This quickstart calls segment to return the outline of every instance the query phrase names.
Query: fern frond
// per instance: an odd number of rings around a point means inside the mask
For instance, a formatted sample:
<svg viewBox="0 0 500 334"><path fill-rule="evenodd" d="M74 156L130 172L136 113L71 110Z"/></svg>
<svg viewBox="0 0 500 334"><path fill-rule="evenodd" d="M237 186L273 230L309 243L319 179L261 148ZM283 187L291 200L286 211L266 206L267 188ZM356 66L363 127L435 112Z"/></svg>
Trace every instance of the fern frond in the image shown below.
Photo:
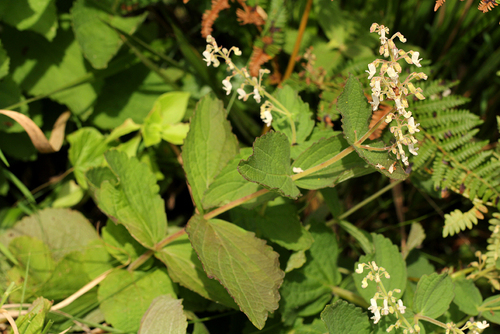
<svg viewBox="0 0 500 334"><path fill-rule="evenodd" d="M495 267L497 261L500 257L500 213L493 213L493 218L489 220L490 225L489 229L492 233L490 237L487 241L488 245L486 248L487 249L486 256L486 267Z"/></svg>
<svg viewBox="0 0 500 334"><path fill-rule="evenodd" d="M491 10L496 6L498 6L498 4L494 1L496 0L481 0L481 1L478 7L478 10L483 11L481 12L485 13Z"/></svg>
<svg viewBox="0 0 500 334"><path fill-rule="evenodd" d="M438 9L443 5L446 0L436 0L436 5L435 3L434 11L438 11L436 10Z"/></svg>
<svg viewBox="0 0 500 334"><path fill-rule="evenodd" d="M413 108L421 112L439 111L440 110L453 108L460 105L467 103L469 99L465 97L452 95L453 96L446 96L441 99L437 99L433 100L429 99L424 100L413 103Z"/></svg>
<svg viewBox="0 0 500 334"><path fill-rule="evenodd" d="M206 10L202 16L202 22L201 27L202 25L201 33L203 38L205 38L212 33L212 27L215 21L218 17L220 12L221 11L230 7L228 0L212 0L212 5L211 9Z"/></svg>
<svg viewBox="0 0 500 334"><path fill-rule="evenodd" d="M472 229L473 225L477 225L478 219L484 219L484 217L480 210L475 206L468 211L464 213L458 209L455 210L449 214L445 214L445 224L443 230L443 237L451 236L467 229Z"/></svg>

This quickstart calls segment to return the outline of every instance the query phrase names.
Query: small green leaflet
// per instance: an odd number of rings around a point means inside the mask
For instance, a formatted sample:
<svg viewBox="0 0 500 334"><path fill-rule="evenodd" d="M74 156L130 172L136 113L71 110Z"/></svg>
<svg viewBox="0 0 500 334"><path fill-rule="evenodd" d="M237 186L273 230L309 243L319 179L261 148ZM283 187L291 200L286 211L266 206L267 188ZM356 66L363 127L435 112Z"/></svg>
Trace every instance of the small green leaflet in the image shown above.
<svg viewBox="0 0 500 334"><path fill-rule="evenodd" d="M423 275L420 279L415 292L413 310L414 308L415 313L433 318L436 318L442 315L448 308L454 297L454 286L450 277L445 273L439 275L436 273L429 275Z"/></svg>

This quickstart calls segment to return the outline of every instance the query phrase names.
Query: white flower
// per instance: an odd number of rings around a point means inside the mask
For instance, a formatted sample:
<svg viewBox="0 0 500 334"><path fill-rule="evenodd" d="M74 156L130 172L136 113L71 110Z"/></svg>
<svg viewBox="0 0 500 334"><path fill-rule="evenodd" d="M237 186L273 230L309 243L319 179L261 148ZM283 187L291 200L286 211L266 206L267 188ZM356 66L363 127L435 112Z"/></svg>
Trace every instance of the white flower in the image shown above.
<svg viewBox="0 0 500 334"><path fill-rule="evenodd" d="M240 56L242 54L239 48L237 47L233 47L233 51L236 56Z"/></svg>
<svg viewBox="0 0 500 334"><path fill-rule="evenodd" d="M415 148L413 143L409 143L411 144L408 144L409 152L414 155L418 155L418 153L416 151L420 148Z"/></svg>
<svg viewBox="0 0 500 334"><path fill-rule="evenodd" d="M300 173L305 172L299 167L293 167L292 169L294 173Z"/></svg>
<svg viewBox="0 0 500 334"><path fill-rule="evenodd" d="M486 321L481 322L483 323L479 322L476 322L475 324L478 329L484 329L490 326L489 325Z"/></svg>
<svg viewBox="0 0 500 334"><path fill-rule="evenodd" d="M420 124L419 123L415 124L413 116L408 119L408 130L410 134L415 134L413 133L421 131L417 128Z"/></svg>
<svg viewBox="0 0 500 334"><path fill-rule="evenodd" d="M368 66L369 70L365 71L365 73L366 71L369 75L368 79L370 79L374 76L376 72L376 68L374 64L372 63L368 64Z"/></svg>
<svg viewBox="0 0 500 334"><path fill-rule="evenodd" d="M389 66L386 72L393 81L394 79L394 81L398 79L398 75L397 73L392 66L390 68Z"/></svg>
<svg viewBox="0 0 500 334"><path fill-rule="evenodd" d="M419 52L413 52L412 56L412 60L413 64L414 64L418 67L421 67L420 60L422 60L422 58L418 59L419 55Z"/></svg>
<svg viewBox="0 0 500 334"><path fill-rule="evenodd" d="M254 92L253 90L254 96L254 97L257 103L260 103L261 101L261 97L260 95L257 87L254 87Z"/></svg>
<svg viewBox="0 0 500 334"><path fill-rule="evenodd" d="M266 125L270 127L272 122L272 115L270 111L268 110L263 110L265 111L261 112L261 118Z"/></svg>
<svg viewBox="0 0 500 334"><path fill-rule="evenodd" d="M370 102L370 103L372 106L372 110L375 111L377 110L380 103L380 101L378 95L372 94L372 96L373 102Z"/></svg>
<svg viewBox="0 0 500 334"><path fill-rule="evenodd" d="M360 263L355 271L355 272L359 274L363 273L364 267L364 263Z"/></svg>
<svg viewBox="0 0 500 334"><path fill-rule="evenodd" d="M224 87L223 88L226 92L227 95L229 95L232 89L232 85L229 80L231 78L229 77L225 77L227 78L222 81Z"/></svg>
<svg viewBox="0 0 500 334"><path fill-rule="evenodd" d="M379 269L379 268L376 263L375 261L371 261L373 262L371 263L374 270L374 271L378 271Z"/></svg>
<svg viewBox="0 0 500 334"><path fill-rule="evenodd" d="M213 54L210 52L206 50L201 54L204 56L204 61L207 62L207 66L210 66L213 60Z"/></svg>
<svg viewBox="0 0 500 334"><path fill-rule="evenodd" d="M361 286L363 289L367 287L368 287L367 279L366 277L362 280L362 284Z"/></svg>
<svg viewBox="0 0 500 334"><path fill-rule="evenodd" d="M367 309L370 310L374 315L374 316L370 318L374 320L374 324L378 323L378 322L381 318L380 310L379 309L376 301L373 297L371 300L370 298L371 306Z"/></svg>
<svg viewBox="0 0 500 334"><path fill-rule="evenodd" d="M245 91L241 88L238 88L237 91L238 95L239 93L238 99L244 99L242 100L246 101L247 95Z"/></svg>
<svg viewBox="0 0 500 334"><path fill-rule="evenodd" d="M391 175L394 171L395 169L395 164L393 164L389 167L388 171Z"/></svg>
<svg viewBox="0 0 500 334"><path fill-rule="evenodd" d="M388 315L389 313L389 308L387 299L384 299L383 304L383 306L381 314L384 315Z"/></svg>
<svg viewBox="0 0 500 334"><path fill-rule="evenodd" d="M404 314L405 312L406 307L403 304L402 300L400 298L397 303L398 304L397 308L400 312L400 313Z"/></svg>
<svg viewBox="0 0 500 334"><path fill-rule="evenodd" d="M380 80L376 80L373 82L372 90L373 94L377 96L380 96L381 92ZM370 84L371 86L372 84L372 83Z"/></svg>

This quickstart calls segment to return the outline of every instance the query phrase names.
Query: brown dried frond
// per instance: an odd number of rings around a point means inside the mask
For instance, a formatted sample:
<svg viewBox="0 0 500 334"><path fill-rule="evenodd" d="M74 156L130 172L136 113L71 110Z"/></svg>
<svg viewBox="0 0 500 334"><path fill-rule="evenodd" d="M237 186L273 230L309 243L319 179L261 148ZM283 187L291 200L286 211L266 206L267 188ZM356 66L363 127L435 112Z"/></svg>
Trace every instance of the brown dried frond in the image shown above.
<svg viewBox="0 0 500 334"><path fill-rule="evenodd" d="M189 2L189 0L183 0L184 5L185 4Z"/></svg>
<svg viewBox="0 0 500 334"><path fill-rule="evenodd" d="M228 0L212 0L212 5L211 9L205 11L202 17L202 27L201 32L203 39L210 35L213 29L212 28L214 21L218 18L220 11L221 11L230 7Z"/></svg>
<svg viewBox="0 0 500 334"><path fill-rule="evenodd" d="M438 11L436 10L438 9L443 5L446 0L436 0L436 5L435 3L434 11Z"/></svg>
<svg viewBox="0 0 500 334"><path fill-rule="evenodd" d="M391 107L387 105L381 104L378 110L374 111L372 115L369 127L370 128L374 126L392 107ZM369 139L372 140L379 138L381 135L383 130L387 127L388 123L384 122L382 122L378 128L370 135Z"/></svg>
<svg viewBox="0 0 500 334"><path fill-rule="evenodd" d="M483 11L481 12L485 13L491 10L496 6L498 6L498 4L494 1L496 0L482 0L479 5L478 8L478 10Z"/></svg>
<svg viewBox="0 0 500 334"><path fill-rule="evenodd" d="M253 24L257 26L261 26L265 24L265 22L263 18L259 13L257 10L257 6L248 6L245 4L240 2L241 6L242 4L243 9L238 9L236 10L236 14L241 25L249 24Z"/></svg>
<svg viewBox="0 0 500 334"><path fill-rule="evenodd" d="M272 58L270 55L266 54L264 50L262 48L254 46L249 65L249 69L250 75L254 77L258 77L259 71L260 70L262 65L267 62Z"/></svg>

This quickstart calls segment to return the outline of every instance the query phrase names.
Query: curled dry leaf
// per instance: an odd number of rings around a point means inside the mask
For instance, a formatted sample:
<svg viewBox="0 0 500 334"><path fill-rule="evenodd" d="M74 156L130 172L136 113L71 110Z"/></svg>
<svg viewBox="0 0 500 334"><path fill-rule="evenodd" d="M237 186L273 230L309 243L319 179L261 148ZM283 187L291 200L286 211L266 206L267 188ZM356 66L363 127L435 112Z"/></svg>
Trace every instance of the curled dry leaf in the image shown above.
<svg viewBox="0 0 500 334"><path fill-rule="evenodd" d="M219 12L230 7L228 0L212 0L212 8L205 11L202 17L202 26L201 33L203 38L205 38L212 33L212 27L215 21L219 17Z"/></svg>
<svg viewBox="0 0 500 334"><path fill-rule="evenodd" d="M5 115L13 119L23 127L37 150L41 153L51 153L59 151L62 145L64 137L66 123L70 117L71 113L67 111L60 115L55 123L49 140L48 141L41 129L28 117L18 112L7 110L0 110L0 114Z"/></svg>

